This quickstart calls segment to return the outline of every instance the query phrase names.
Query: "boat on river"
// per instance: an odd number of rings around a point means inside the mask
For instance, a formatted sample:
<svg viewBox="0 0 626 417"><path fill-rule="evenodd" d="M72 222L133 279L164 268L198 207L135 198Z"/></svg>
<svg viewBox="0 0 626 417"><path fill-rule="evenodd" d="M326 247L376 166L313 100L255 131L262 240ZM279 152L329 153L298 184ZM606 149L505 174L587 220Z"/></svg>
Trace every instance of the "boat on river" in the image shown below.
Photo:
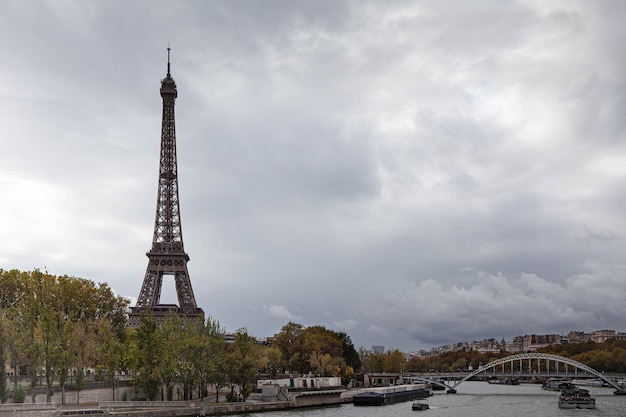
<svg viewBox="0 0 626 417"><path fill-rule="evenodd" d="M406 384L386 387L370 388L353 396L353 404L356 406L375 406L391 404L424 398L428 397L430 393L427 384Z"/></svg>
<svg viewBox="0 0 626 417"><path fill-rule="evenodd" d="M601 379L597 378L598 379L575 379L571 381L574 385L579 386L604 387L608 387L609 386L607 382L606 382Z"/></svg>
<svg viewBox="0 0 626 417"><path fill-rule="evenodd" d="M497 379L497 378L486 380L490 384L494 384L515 385L519 385L519 379L514 377L513 378Z"/></svg>
<svg viewBox="0 0 626 417"><path fill-rule="evenodd" d="M542 385L542 389L546 390L555 391L562 391L568 389L575 389L578 387L569 380L557 379L547 379Z"/></svg>
<svg viewBox="0 0 626 417"><path fill-rule="evenodd" d="M419 400L412 403L412 410L419 411L428 410L429 408L429 403L423 400Z"/></svg>
<svg viewBox="0 0 626 417"><path fill-rule="evenodd" d="M596 408L596 402L594 397L591 397L588 390L580 388L572 388L563 390L559 397L558 404L559 408L576 409L592 409Z"/></svg>

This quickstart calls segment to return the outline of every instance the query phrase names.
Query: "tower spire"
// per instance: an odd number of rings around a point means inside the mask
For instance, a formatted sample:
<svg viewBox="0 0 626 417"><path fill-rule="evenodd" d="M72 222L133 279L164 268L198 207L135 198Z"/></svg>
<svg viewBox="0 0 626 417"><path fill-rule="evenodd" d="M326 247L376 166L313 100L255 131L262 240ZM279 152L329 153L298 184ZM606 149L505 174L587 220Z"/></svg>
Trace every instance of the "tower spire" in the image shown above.
<svg viewBox="0 0 626 417"><path fill-rule="evenodd" d="M167 55L168 56L167 63L167 77L169 77L171 76L170 69L170 51L171 49L168 42Z"/></svg>

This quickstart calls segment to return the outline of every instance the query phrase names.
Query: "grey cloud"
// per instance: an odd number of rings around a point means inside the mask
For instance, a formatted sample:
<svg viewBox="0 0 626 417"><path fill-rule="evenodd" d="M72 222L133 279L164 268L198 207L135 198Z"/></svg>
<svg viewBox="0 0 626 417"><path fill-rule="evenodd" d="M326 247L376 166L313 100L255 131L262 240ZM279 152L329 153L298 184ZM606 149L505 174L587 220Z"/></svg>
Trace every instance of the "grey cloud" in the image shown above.
<svg viewBox="0 0 626 417"><path fill-rule="evenodd" d="M1 67L0 108L6 133L0 140L0 190L6 203L0 209L0 268L48 267L51 272L107 281L118 294L136 297L144 274L154 218L161 108L158 85L165 72L167 42L172 46L172 72L180 91L176 105L181 213L192 281L199 304L231 331L243 326L259 337L270 335L292 318L306 325L323 324L348 332L357 346L377 344L410 350L459 339L603 328L620 328L624 244L624 81L624 57L616 52L626 39L623 2L550 2L504 3L485 0L478 2L207 2L132 2L116 2L31 5L7 1L0 6L0 36L16 40L6 45L5 55L12 57Z"/></svg>

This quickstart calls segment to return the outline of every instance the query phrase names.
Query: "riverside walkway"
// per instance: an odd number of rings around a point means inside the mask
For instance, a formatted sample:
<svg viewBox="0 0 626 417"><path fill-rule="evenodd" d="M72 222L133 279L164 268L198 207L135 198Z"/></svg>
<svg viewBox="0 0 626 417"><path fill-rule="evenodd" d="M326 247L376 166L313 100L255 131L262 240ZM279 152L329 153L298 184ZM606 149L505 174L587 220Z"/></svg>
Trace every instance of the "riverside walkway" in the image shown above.
<svg viewBox="0 0 626 417"><path fill-rule="evenodd" d="M246 401L238 402L222 402L216 403L210 400L170 401L100 401L96 403L74 404L63 405L52 403L37 403L4 404L0 405L0 417L6 416L27 417L95 417L94 411L102 411L105 416L126 417L177 417L216 416L253 413L342 404L350 401L354 392L349 392L344 389L334 390L317 390L289 393L288 398L284 400L269 401L262 398L260 394L253 394Z"/></svg>
<svg viewBox="0 0 626 417"><path fill-rule="evenodd" d="M533 379L564 378L597 378L602 380L612 387L616 389L616 394L626 394L624 390L618 386L615 380L590 367L572 359L556 355L541 353L523 353L502 358L485 365L474 371L461 375L457 374L423 375L408 374L403 377L405 381L417 381L426 382L444 387L451 393L455 393L458 386L468 380L482 375L486 376L509 377Z"/></svg>

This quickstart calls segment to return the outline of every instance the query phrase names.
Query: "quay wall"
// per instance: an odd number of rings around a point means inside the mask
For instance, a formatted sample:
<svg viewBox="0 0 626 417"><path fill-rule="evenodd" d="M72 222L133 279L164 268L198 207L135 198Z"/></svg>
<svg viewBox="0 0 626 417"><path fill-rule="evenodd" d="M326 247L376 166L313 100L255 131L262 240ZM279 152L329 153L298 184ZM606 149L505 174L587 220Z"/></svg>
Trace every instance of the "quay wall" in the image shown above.
<svg viewBox="0 0 626 417"><path fill-rule="evenodd" d="M328 392L324 393L296 393L291 396L291 400L281 401L251 401L235 403L218 403L204 402L205 416L215 416L285 410L290 409L342 404L352 400L351 396L344 395L338 391L333 393ZM80 396L80 404L69 402L68 392L66 395L66 406L60 406L60 398L53 397L53 405L47 409L35 409L29 410L25 403L26 408L13 410L5 405L4 409L0 408L0 417L50 417L57 408L63 408L70 409L83 407L87 405L96 405L101 400L110 400L112 393L112 389L82 390ZM195 402L190 406L173 407L119 408L111 408L109 416L114 417L195 417L201 415L200 402ZM42 402L45 403L45 394ZM118 393L116 389L116 398Z"/></svg>
<svg viewBox="0 0 626 417"><path fill-rule="evenodd" d="M283 402L263 403L251 403L247 402L233 403L224 403L208 405L205 406L205 416L240 414L256 412L275 411L289 409L294 407L293 403L289 401L281 401ZM187 407L185 408L179 408L132 410L112 410L109 416L122 417L195 417L200 415L200 407Z"/></svg>
<svg viewBox="0 0 626 417"><path fill-rule="evenodd" d="M334 405L351 402L352 398L347 398L336 396L299 396L294 399L294 407L311 407L327 405Z"/></svg>
<svg viewBox="0 0 626 417"><path fill-rule="evenodd" d="M343 397L338 394L334 394L296 395L291 401L264 401L229 403L205 403L205 416L216 416L286 410L290 409L343 404L341 403L351 402L351 398ZM192 407L180 408L133 410L111 410L111 416L120 417L193 417L202 415L199 405Z"/></svg>
<svg viewBox="0 0 626 417"><path fill-rule="evenodd" d="M96 404L101 401L113 401L113 388L97 388L78 391L66 391L64 395L65 400L65 404L71 405L82 404ZM125 394L127 398L133 398L134 394L134 387L115 388L115 399L118 400ZM51 402L60 405L62 402L62 393L59 391L55 391L51 398ZM46 402L46 393L38 393L35 399L36 399L35 403L41 404ZM29 392L26 393L25 403L31 403L31 396Z"/></svg>

